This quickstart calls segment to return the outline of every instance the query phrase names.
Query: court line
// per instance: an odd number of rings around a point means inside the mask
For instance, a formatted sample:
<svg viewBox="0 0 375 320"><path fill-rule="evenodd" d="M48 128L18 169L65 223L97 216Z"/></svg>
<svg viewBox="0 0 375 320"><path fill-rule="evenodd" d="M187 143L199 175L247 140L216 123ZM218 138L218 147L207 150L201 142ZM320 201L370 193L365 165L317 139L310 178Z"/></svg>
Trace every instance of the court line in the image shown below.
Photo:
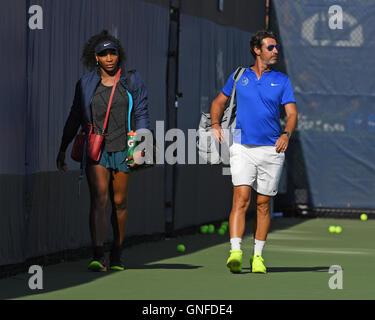
<svg viewBox="0 0 375 320"><path fill-rule="evenodd" d="M317 237L296 236L292 236L279 234L274 234L270 233L267 237L267 240L307 240L317 241L320 240L326 240L329 238L325 237L321 237L315 236Z"/></svg>
<svg viewBox="0 0 375 320"><path fill-rule="evenodd" d="M273 245L269 244L271 245L267 245L267 250L274 251L296 252L311 253L329 254L356 255L374 255L374 250L368 250L367 252L362 249L351 248L351 250L344 249L342 250L337 250L337 248L305 248L287 247L283 246Z"/></svg>

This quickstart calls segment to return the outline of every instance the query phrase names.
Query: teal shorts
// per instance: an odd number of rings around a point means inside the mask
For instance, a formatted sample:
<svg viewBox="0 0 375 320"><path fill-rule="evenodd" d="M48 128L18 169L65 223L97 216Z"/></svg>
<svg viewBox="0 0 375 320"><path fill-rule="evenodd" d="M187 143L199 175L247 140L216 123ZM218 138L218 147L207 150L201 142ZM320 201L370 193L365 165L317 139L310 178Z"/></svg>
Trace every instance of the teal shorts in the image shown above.
<svg viewBox="0 0 375 320"><path fill-rule="evenodd" d="M113 152L109 152L103 151L99 161L98 164L104 166L105 168L112 169L116 171L121 171L127 173L131 172L130 171L126 161L127 153L126 149L125 151Z"/></svg>

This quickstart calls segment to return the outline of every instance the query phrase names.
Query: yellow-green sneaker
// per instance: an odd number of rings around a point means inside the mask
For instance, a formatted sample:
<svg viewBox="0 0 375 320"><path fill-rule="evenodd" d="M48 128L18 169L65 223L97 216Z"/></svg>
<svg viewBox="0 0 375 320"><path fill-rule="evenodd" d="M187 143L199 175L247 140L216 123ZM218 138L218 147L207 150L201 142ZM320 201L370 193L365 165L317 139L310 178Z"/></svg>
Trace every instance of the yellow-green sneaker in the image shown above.
<svg viewBox="0 0 375 320"><path fill-rule="evenodd" d="M260 254L255 254L253 257L252 264L251 262L252 272L255 273L266 273L266 268L264 264L264 260Z"/></svg>
<svg viewBox="0 0 375 320"><path fill-rule="evenodd" d="M234 273L240 273L242 269L242 250L230 250L230 256L227 261L227 266L233 274Z"/></svg>
<svg viewBox="0 0 375 320"><path fill-rule="evenodd" d="M88 268L90 270L96 272L106 272L107 270L107 268L105 264L104 259L102 260L92 260L89 265Z"/></svg>

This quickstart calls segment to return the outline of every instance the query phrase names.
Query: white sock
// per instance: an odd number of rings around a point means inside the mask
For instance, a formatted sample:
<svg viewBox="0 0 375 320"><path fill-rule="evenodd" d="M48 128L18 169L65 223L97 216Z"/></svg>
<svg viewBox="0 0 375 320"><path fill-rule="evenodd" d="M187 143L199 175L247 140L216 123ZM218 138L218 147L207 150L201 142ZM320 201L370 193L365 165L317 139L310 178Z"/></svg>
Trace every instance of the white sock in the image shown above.
<svg viewBox="0 0 375 320"><path fill-rule="evenodd" d="M241 246L242 238L231 238L230 241L231 246L231 250L241 250Z"/></svg>
<svg viewBox="0 0 375 320"><path fill-rule="evenodd" d="M263 241L255 239L254 240L254 254L255 256L257 254L262 255L262 251L266 242L267 241Z"/></svg>

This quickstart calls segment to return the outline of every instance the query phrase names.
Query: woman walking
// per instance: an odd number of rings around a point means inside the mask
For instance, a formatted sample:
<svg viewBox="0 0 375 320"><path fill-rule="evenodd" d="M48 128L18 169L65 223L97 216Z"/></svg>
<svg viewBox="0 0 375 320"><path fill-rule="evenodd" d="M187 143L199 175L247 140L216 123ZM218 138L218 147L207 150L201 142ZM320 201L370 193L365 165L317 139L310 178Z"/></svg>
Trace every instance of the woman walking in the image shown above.
<svg viewBox="0 0 375 320"><path fill-rule="evenodd" d="M106 207L109 198L112 204L112 211L111 220L114 238L109 258L109 269L114 270L124 270L124 265L121 259L121 252L128 213L127 204L127 196L130 177L130 167L136 166L137 159L143 156L140 151L134 154L135 163L129 164L127 160L127 145L126 140L127 132L149 127L147 92L145 85L140 76L137 72L128 72L124 71L125 52L119 40L105 30L91 37L83 48L82 61L85 66L90 72L86 74L77 82L73 104L64 128L59 152L56 160L58 169L64 173L67 169L65 158L65 153L68 146L76 135L80 126L88 134L90 124L98 133L102 131L113 86L116 85L105 133L100 159L96 162L88 159L84 165L90 192L90 217L89 222L93 251L93 258L88 267L91 271L107 271L107 266L103 247L107 230ZM119 81L115 84L117 77L119 75Z"/></svg>

